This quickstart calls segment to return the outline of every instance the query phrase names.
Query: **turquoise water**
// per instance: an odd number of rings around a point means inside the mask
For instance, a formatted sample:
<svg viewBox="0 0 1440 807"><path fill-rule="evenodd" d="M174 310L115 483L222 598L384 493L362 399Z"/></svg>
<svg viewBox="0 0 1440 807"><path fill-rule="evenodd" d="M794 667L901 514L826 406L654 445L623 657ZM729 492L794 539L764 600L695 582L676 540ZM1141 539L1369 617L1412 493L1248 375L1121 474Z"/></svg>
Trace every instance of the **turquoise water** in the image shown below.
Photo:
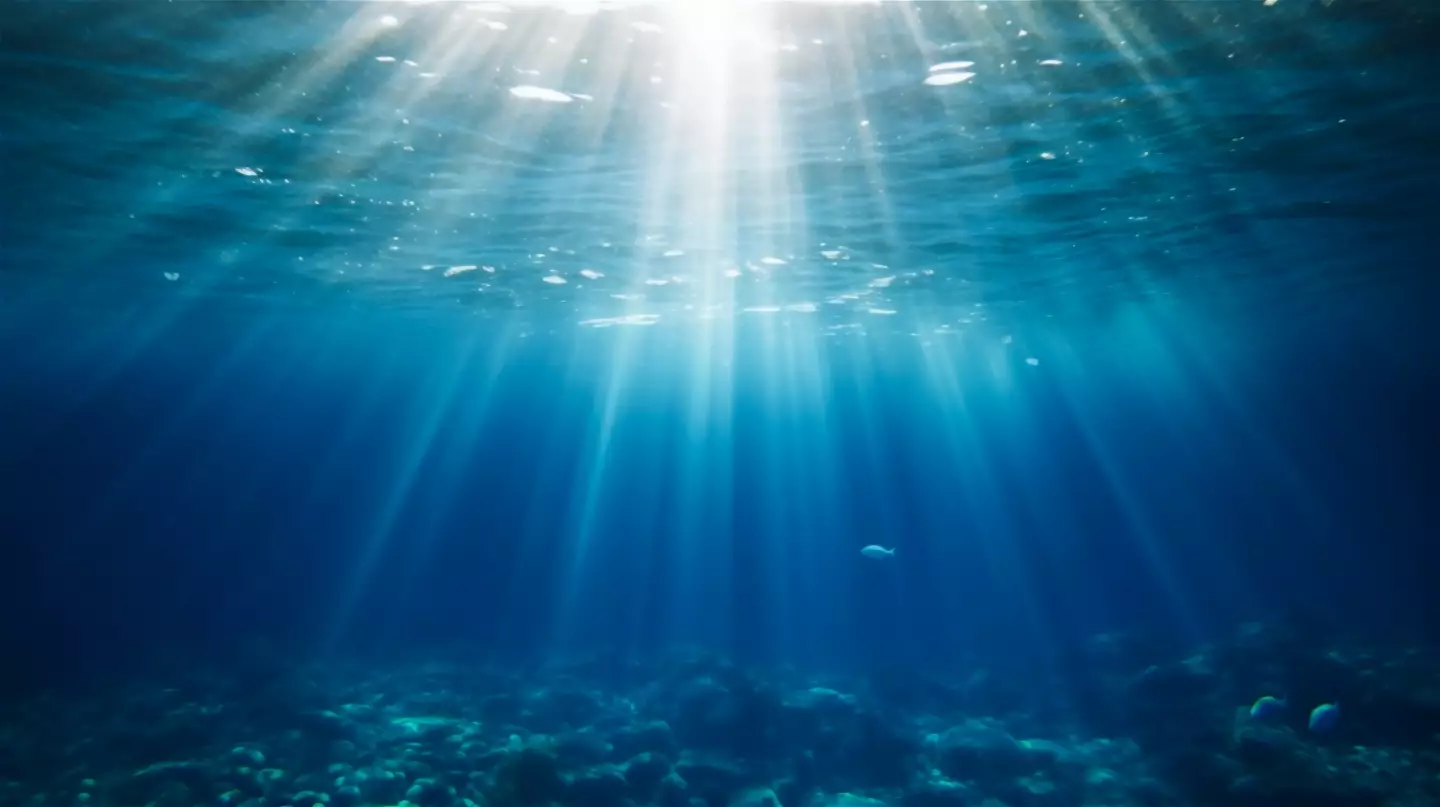
<svg viewBox="0 0 1440 807"><path fill-rule="evenodd" d="M523 330L761 320L832 334L917 334L1002 340L1014 327L1102 319L1127 306L1161 303L1250 324L1413 279L1417 200L1434 192L1436 99L1413 83L1428 62L1427 12L1397 3L1086 3L740 4L724 15L682 5L544 8L455 3L18 4L3 49L8 212L4 280L8 299L67 306L187 305L189 301L474 315Z"/></svg>
<svg viewBox="0 0 1440 807"><path fill-rule="evenodd" d="M1440 100L1424 82L1437 18L1417 5L1285 0L1279 3L919 3L510 7L461 3L29 3L10 6L3 45L5 169L0 334L5 346L4 462L15 480L4 516L44 574L20 575L13 596L88 614L92 593L58 597L79 579L134 604L127 625L194 619L183 636L256 607L250 597L208 597L215 573L245 592L284 590L254 631L370 641L381 629L474 632L529 648L594 640L720 642L823 659L1046 653L1059 641L1137 622L1179 625L1186 636L1301 605L1383 624L1423 622L1415 548L1427 533L1425 430L1439 343L1429 325ZM853 560L870 543L907 546L884 583ZM156 588L152 554L190 571ZM106 557L137 548L123 575ZM115 634L165 643L166 629Z"/></svg>
<svg viewBox="0 0 1440 807"><path fill-rule="evenodd" d="M1440 12L1423 2L671 3L656 5L153 1L7 3L0 16L0 804L303 807L1420 807L1440 803L1434 420L1440 405L1435 212L1440 209L1440 96L1432 79Z"/></svg>

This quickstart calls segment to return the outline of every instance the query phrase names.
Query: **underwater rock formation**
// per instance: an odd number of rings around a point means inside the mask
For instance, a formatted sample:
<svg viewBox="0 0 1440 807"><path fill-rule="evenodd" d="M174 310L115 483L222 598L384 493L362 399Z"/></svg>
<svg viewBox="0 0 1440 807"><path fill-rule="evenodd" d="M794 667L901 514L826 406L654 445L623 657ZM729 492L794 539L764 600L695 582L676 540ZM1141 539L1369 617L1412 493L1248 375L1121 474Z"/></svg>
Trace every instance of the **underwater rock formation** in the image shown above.
<svg viewBox="0 0 1440 807"><path fill-rule="evenodd" d="M1419 807L1440 804L1440 662L1418 650L1359 647L1277 624L1244 626L1229 642L1172 652L1134 638L1101 636L1025 682L971 668L954 677L893 669L869 678L744 668L718 657L695 654L626 667L611 659L512 669L463 663L311 666L267 673L259 686L242 671L134 683L85 698L38 696L5 705L0 724L0 797L5 804L74 807L571 807L1141 807ZM1322 726L1309 722L1316 706L1344 703ZM1028 702L1024 691L1073 694Z"/></svg>

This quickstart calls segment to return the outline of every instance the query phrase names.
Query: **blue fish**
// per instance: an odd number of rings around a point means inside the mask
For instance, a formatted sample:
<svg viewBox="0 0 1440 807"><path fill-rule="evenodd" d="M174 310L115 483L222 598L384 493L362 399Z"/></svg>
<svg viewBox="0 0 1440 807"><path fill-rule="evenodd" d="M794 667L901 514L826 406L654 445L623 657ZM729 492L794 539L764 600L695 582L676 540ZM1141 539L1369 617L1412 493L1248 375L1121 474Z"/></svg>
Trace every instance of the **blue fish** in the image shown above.
<svg viewBox="0 0 1440 807"><path fill-rule="evenodd" d="M1313 732L1327 732L1333 729L1338 720L1340 713L1340 708L1338 703L1332 703L1322 704L1316 707L1311 711L1309 721L1309 729Z"/></svg>
<svg viewBox="0 0 1440 807"><path fill-rule="evenodd" d="M1250 709L1250 716L1252 720L1260 721L1269 719L1278 715L1286 709L1286 700L1267 695L1256 700Z"/></svg>

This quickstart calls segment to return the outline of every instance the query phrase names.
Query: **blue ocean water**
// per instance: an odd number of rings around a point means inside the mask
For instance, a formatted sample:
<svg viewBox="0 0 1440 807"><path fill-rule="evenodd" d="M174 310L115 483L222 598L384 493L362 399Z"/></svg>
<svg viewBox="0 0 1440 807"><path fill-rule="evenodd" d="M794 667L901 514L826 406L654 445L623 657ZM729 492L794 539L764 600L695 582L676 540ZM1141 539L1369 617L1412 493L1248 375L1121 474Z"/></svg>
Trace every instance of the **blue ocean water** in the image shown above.
<svg viewBox="0 0 1440 807"><path fill-rule="evenodd" d="M1435 642L1437 330L1433 327L1440 108L1432 67L1440 16L1423 2L1214 2L569 4L266 2L9 3L0 17L0 527L5 654L0 794L33 804L505 804L621 805L596 765L623 764L624 798L637 805L750 804L761 785L784 807L863 801L923 807L1047 804L1427 804L1440 797L1423 773L1376 782L1314 770L1433 771L1440 704L1428 660ZM1291 696L1279 727L1232 728L1232 713L1263 695ZM656 789L620 748L657 755L690 790ZM577 758L534 745L573 732L607 738L612 751ZM422 736L425 770L397 761L376 786L395 736ZM1305 714L1328 699L1346 700L1333 736L1306 732ZM525 765L554 766L567 785L521 785ZM642 718L665 722L675 738L636 742ZM703 753L733 759L724 775L693 769ZM283 700L255 693L301 677Z"/></svg>

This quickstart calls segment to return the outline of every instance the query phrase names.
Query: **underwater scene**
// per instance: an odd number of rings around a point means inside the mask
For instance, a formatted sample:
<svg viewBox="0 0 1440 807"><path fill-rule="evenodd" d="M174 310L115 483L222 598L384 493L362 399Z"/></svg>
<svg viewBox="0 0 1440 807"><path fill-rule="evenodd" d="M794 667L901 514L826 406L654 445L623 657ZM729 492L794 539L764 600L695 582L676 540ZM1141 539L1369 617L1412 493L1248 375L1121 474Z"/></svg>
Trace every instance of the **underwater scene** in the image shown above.
<svg viewBox="0 0 1440 807"><path fill-rule="evenodd" d="M957 0L953 2L344 2L340 0L11 0L0 11L0 806L52 807L1440 807L1440 5L1422 0Z"/></svg>

